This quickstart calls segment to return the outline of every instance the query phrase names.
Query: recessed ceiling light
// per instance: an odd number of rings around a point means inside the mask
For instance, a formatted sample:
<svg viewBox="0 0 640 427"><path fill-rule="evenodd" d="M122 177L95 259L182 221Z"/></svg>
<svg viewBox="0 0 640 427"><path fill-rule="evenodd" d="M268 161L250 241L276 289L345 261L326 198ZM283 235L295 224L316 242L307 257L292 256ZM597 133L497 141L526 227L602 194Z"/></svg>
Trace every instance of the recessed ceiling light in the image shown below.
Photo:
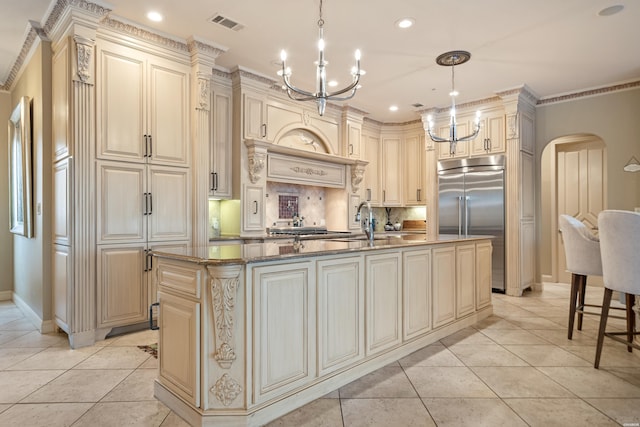
<svg viewBox="0 0 640 427"><path fill-rule="evenodd" d="M155 11L151 11L147 13L147 18L152 21L157 22L159 22L163 20L163 17L159 12Z"/></svg>
<svg viewBox="0 0 640 427"><path fill-rule="evenodd" d="M620 12L624 9L624 5L616 5L608 7L607 7L599 11L598 14L600 16L610 16L616 14Z"/></svg>
<svg viewBox="0 0 640 427"><path fill-rule="evenodd" d="M394 105L391 105L389 108L390 111L396 111L398 110L398 106Z"/></svg>
<svg viewBox="0 0 640 427"><path fill-rule="evenodd" d="M406 29L414 25L415 21L413 18L404 18L397 20L395 23L396 27L400 28L401 29Z"/></svg>
<svg viewBox="0 0 640 427"><path fill-rule="evenodd" d="M336 87L338 84L338 82L334 80L332 80L328 82L328 86L332 87Z"/></svg>

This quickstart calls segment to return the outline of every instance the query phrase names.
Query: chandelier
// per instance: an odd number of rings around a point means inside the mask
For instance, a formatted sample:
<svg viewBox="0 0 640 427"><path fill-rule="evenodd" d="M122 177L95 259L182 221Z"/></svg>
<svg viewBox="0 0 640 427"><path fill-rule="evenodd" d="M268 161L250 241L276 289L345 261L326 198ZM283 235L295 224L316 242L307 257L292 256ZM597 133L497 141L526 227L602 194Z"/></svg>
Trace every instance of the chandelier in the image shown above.
<svg viewBox="0 0 640 427"><path fill-rule="evenodd" d="M360 67L360 50L355 50L355 66L351 69L352 83L342 89L332 92L327 92L326 66L328 63L325 59L324 52L325 42L324 44L323 29L324 21L322 17L322 9L323 1L320 0L319 11L319 19L317 23L319 30L319 38L318 42L319 58L315 63L317 67L316 76L316 92L310 92L300 89L290 83L291 69L285 65L287 56L285 49L281 51L282 69L278 71L278 75L282 76L284 84L283 88L291 99L298 101L303 101L314 100L317 102L318 112L321 117L324 113L327 100L336 101L342 101L350 99L355 95L361 75L365 72Z"/></svg>
<svg viewBox="0 0 640 427"><path fill-rule="evenodd" d="M436 58L436 64L443 66L450 66L452 71L452 90L449 95L451 96L451 105L449 127L449 138L443 138L433 134L433 119L430 114L427 118L428 124L427 131L431 140L437 143L450 143L450 153L454 155L457 142L473 140L478 135L480 128L480 111L477 111L474 123L474 131L470 134L462 137L458 137L457 130L456 114L455 97L459 94L455 89L455 76L454 72L455 66L467 62L471 56L470 52L457 50L443 53Z"/></svg>

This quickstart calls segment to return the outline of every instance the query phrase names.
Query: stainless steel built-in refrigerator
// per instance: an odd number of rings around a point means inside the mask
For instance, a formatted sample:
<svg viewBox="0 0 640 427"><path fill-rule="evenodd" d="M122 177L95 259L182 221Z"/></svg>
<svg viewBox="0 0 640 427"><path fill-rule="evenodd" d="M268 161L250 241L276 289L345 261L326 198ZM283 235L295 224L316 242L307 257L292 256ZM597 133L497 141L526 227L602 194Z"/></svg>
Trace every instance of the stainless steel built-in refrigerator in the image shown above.
<svg viewBox="0 0 640 427"><path fill-rule="evenodd" d="M494 236L492 240L493 249L492 256L492 287L495 292L505 292L505 263L504 226L505 222L504 193L504 172L505 158L501 155L476 158L446 160L438 162L438 181L439 193L438 218L440 234L452 234L461 236L474 235L489 235Z"/></svg>

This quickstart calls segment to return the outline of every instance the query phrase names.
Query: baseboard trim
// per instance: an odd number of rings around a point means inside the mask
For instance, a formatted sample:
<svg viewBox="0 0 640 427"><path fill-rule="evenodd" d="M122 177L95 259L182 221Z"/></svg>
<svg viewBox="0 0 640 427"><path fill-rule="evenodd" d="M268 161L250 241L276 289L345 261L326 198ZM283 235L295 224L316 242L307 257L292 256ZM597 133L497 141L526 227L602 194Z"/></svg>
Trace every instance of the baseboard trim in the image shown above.
<svg viewBox="0 0 640 427"><path fill-rule="evenodd" d="M11 301L12 299L12 297L13 291L0 291L0 301Z"/></svg>
<svg viewBox="0 0 640 427"><path fill-rule="evenodd" d="M545 282L553 283L553 279L552 275L543 274L541 277L541 281L544 283Z"/></svg>
<svg viewBox="0 0 640 427"><path fill-rule="evenodd" d="M55 328L55 323L52 321L43 321L33 310L19 295L12 291L12 298L17 307L20 309L25 316L38 330L41 334L54 332Z"/></svg>

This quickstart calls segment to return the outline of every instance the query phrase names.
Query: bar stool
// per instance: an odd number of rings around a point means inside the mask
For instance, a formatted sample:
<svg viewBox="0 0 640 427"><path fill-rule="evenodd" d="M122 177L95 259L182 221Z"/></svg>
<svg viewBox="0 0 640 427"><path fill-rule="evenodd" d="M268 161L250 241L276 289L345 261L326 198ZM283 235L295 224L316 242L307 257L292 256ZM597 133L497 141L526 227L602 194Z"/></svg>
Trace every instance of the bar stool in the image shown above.
<svg viewBox="0 0 640 427"><path fill-rule="evenodd" d="M567 271L571 273L571 292L569 310L568 339L572 339L575 316L578 312L578 330L582 329L583 314L596 315L601 314L585 310L585 307L601 307L593 304L585 304L585 296L587 276L602 276L602 269L599 238L590 232L582 222L569 215L559 215L559 226L564 244Z"/></svg>
<svg viewBox="0 0 640 427"><path fill-rule="evenodd" d="M602 259L603 277L605 289L602 306L602 313L600 322L594 366L597 370L599 366L603 343L605 336L626 344L628 351L632 352L632 348L640 349L640 345L633 342L634 336L640 334L640 332L634 332L635 315L633 308L635 296L640 294L640 214L629 211L611 210L606 210L599 213L598 220ZM626 316L627 332L609 332L605 331L613 290L626 294ZM626 335L626 340L619 336Z"/></svg>

